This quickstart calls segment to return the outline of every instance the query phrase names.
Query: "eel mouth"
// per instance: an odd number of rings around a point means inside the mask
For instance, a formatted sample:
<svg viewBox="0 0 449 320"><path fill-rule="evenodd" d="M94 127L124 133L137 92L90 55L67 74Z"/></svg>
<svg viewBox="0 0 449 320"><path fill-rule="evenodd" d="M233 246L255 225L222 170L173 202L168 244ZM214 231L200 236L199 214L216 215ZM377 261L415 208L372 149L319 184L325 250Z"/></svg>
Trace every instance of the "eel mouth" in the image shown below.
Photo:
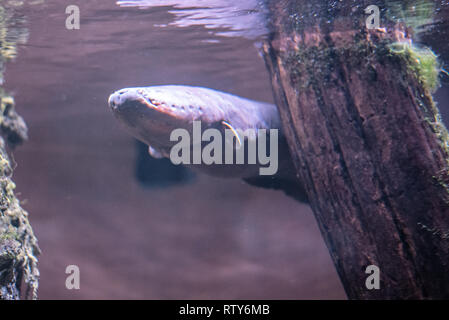
<svg viewBox="0 0 449 320"><path fill-rule="evenodd" d="M142 111L141 108L150 109L156 111L160 113L164 113L173 117L177 116L170 112L170 108L168 108L161 103L152 100L143 92L145 91L135 88L131 88L127 89L122 89L117 91L110 95L108 102L111 109L114 113L120 114L124 114L137 111Z"/></svg>

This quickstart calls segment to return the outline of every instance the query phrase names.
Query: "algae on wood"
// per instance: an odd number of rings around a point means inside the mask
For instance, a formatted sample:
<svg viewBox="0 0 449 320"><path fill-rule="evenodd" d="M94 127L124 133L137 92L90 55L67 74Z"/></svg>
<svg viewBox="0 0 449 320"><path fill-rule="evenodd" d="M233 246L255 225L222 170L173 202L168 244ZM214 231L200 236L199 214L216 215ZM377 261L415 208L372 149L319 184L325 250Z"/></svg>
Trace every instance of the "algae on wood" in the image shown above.
<svg viewBox="0 0 449 320"><path fill-rule="evenodd" d="M0 87L0 214L0 299L11 300L25 298L37 298L38 279L39 273L37 267L37 256L40 252L37 242L28 219L28 213L20 206L20 202L14 194L15 185L12 179L13 168L14 164L8 155L7 150L11 150L17 145L27 139L27 128L25 122L16 112L14 108L14 99ZM11 9L0 6L0 82L3 83L3 74L5 62L15 57L16 53L16 45L24 43L27 38L27 31L23 26L24 18Z"/></svg>
<svg viewBox="0 0 449 320"><path fill-rule="evenodd" d="M431 95L438 84L437 77L440 70L435 56L429 49L416 47L413 40L418 21L428 21L428 1L378 1L267 0L271 33L263 48L266 63L270 73L276 101L298 175L303 183L319 226L347 294L350 299L404 299L449 298L449 195L448 134ZM377 4L381 9L382 18L380 28L366 29L364 8ZM371 290L366 287L366 268L372 264L380 268L380 288ZM422 11L422 17L416 16L408 26L403 14L408 10ZM401 19L396 21L387 18L401 14Z"/></svg>

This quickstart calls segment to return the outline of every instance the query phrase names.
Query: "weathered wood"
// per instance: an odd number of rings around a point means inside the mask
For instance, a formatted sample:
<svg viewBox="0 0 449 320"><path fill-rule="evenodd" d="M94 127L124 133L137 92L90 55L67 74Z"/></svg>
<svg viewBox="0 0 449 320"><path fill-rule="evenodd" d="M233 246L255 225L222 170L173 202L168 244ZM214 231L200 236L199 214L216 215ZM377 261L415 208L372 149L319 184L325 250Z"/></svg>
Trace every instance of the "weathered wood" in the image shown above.
<svg viewBox="0 0 449 320"><path fill-rule="evenodd" d="M440 121L438 112L432 100L429 84L424 77L409 45L410 32L403 25L383 24L386 29L368 30L365 26L364 8L376 1L358 1L355 8L352 1L268 1L271 35L263 47L266 63L271 75L276 102L279 107L285 131L298 174L303 183L321 231L348 296L351 299L396 299L449 298L449 243L448 142L446 129ZM368 275L364 272L369 264L380 267L380 290L368 290L364 284ZM380 8L385 8L386 3L377 1ZM401 43L392 47L393 42Z"/></svg>

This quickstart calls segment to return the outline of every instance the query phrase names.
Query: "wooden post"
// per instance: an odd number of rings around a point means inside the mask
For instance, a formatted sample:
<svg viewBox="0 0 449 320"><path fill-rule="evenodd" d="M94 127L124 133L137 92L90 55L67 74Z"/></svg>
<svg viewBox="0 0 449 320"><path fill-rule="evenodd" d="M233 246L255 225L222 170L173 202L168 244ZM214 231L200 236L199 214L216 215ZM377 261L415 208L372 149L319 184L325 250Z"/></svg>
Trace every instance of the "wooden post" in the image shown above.
<svg viewBox="0 0 449 320"><path fill-rule="evenodd" d="M286 135L297 172L304 185L317 221L349 299L404 299L449 298L449 191L448 133L441 121L431 95L438 69L432 51L416 48L411 41L411 31L403 24L388 23L382 15L380 28L368 29L365 25L366 15L364 10L368 5L377 4L383 14L388 14L388 1L376 1L268 0L271 34L263 49L267 66L270 71L276 102L279 107ZM380 271L380 289L368 289L366 267L376 265Z"/></svg>

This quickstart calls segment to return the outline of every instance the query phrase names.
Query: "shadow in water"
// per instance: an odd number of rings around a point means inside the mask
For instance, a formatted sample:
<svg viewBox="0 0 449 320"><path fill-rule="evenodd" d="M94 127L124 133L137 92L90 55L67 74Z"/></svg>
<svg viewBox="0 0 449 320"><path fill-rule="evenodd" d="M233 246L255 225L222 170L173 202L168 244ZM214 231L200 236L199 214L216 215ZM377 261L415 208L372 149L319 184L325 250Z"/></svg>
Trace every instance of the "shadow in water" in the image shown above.
<svg viewBox="0 0 449 320"><path fill-rule="evenodd" d="M166 158L160 159L156 159L150 156L148 152L148 145L136 140L136 146L137 154L135 170L135 175L139 183L144 186L150 188L167 187L179 184L184 184L192 182L196 175L189 169L181 165L173 165L170 160Z"/></svg>

